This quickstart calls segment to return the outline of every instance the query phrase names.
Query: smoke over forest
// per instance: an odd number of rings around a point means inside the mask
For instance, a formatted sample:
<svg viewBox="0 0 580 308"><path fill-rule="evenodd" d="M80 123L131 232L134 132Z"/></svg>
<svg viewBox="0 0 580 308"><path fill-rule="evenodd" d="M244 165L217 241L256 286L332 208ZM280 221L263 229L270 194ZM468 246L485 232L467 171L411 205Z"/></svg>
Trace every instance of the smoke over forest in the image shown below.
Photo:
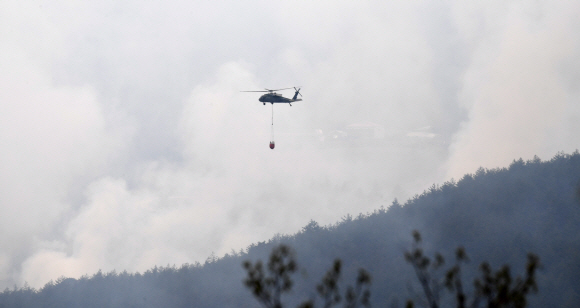
<svg viewBox="0 0 580 308"><path fill-rule="evenodd" d="M536 279L539 292L528 296L529 307L577 307L580 303L578 293L580 269L577 258L580 252L579 230L580 214L580 155L577 151L571 155L561 153L548 161L542 161L538 158L528 161L514 160L508 168L480 169L472 174L467 174L459 180L436 185L403 203L394 200L388 208L382 208L355 217L347 215L334 224L323 226L312 220L297 233L285 235L279 234L266 241L254 243L239 251L231 251L223 257L212 255L202 263L154 267L140 273L122 271L98 272L75 279L63 277L50 282L37 290L29 286L0 293L0 303L7 306L46 307L127 307L131 306L152 307L246 307L259 305L242 282L247 275L242 267L243 261L266 261L271 250L281 243L295 249L298 269L292 278L294 282L292 292L281 298L287 307L295 307L303 301L315 299L316 286L337 257L342 261L344 274L339 283L341 290L353 284L358 270L365 269L371 275L370 300L373 307L402 306L409 298L421 302L421 290L410 264L405 261L404 253L412 248L411 230L420 230L424 239L423 249L426 255L442 254L451 267L453 263L453 252L458 245L464 247L469 260L463 267L462 273L466 292L470 297L474 294L472 281L479 271L478 265L485 261L494 269L509 265L514 281L525 272L526 255L531 252L539 257L541 266ZM442 303L448 304L453 298L450 293L441 291Z"/></svg>
<svg viewBox="0 0 580 308"><path fill-rule="evenodd" d="M322 226L332 225L344 217L388 207L395 198L406 201L435 184L456 180L481 168L507 168L515 158L549 160L559 152L572 153L580 145L580 69L579 4L574 2L505 2L466 3L462 1L392 2L357 2L233 1L205 3L186 1L110 1L84 2L28 0L0 2L0 269L0 288L28 285L38 289L62 276L76 279L99 271L141 273L161 264L203 264L209 256L223 256L279 234L293 234L313 220ZM259 94L239 91L301 86L304 101L292 105L274 105L276 149L269 150L271 109L258 101Z"/></svg>

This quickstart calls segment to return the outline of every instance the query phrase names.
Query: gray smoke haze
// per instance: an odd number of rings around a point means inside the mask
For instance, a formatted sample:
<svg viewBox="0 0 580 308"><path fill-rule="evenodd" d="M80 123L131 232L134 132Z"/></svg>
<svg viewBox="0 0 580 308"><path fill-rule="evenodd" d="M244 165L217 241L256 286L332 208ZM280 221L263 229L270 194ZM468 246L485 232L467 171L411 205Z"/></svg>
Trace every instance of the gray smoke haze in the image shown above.
<svg viewBox="0 0 580 308"><path fill-rule="evenodd" d="M27 282L35 288L61 276L76 277L99 270L143 271L157 265L203 262L212 252L219 256L281 233L294 233L313 219L323 225L337 222L345 215L371 211L398 198L401 202L432 185L476 171L478 167L506 167L515 157L548 159L559 151L570 152L580 147L580 4L572 2L458 1L403 2L267 1L147 1L4 1L0 4L0 288ZM259 94L238 91L301 86L304 102L274 107L276 150L269 149L271 107L258 103ZM350 141L332 142L331 134L353 123L377 123L385 129L385 139L353 146ZM437 142L416 141L406 134L427 127L427 133L437 134Z"/></svg>

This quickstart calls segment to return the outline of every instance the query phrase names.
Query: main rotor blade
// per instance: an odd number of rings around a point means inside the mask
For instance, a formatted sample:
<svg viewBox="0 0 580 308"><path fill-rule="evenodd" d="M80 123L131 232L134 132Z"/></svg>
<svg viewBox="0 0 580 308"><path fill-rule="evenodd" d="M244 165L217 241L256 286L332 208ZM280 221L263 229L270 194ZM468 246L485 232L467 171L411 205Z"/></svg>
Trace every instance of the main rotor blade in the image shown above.
<svg viewBox="0 0 580 308"><path fill-rule="evenodd" d="M239 91L242 92L272 92L279 91L283 90L292 89L292 87L288 87L290 88L274 89L269 89L265 88L265 90L249 91ZM294 88L296 91L296 87L294 87Z"/></svg>
<svg viewBox="0 0 580 308"><path fill-rule="evenodd" d="M276 89L273 89L275 90L267 89L267 88L265 89L271 92L275 91L279 91L289 89L293 89L291 88Z"/></svg>

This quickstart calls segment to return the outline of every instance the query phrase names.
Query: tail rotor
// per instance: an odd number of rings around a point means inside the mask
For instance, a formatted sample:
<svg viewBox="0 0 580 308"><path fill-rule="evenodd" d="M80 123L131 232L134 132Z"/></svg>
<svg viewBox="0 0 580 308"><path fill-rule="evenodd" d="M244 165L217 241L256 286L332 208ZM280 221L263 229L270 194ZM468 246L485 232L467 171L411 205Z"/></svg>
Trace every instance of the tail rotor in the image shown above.
<svg viewBox="0 0 580 308"><path fill-rule="evenodd" d="M297 98L299 94L302 98L302 94L300 93L300 89L302 88L298 88L298 89L295 87L294 86L295 92L295 93L292 99L293 101L300 100L302 100Z"/></svg>

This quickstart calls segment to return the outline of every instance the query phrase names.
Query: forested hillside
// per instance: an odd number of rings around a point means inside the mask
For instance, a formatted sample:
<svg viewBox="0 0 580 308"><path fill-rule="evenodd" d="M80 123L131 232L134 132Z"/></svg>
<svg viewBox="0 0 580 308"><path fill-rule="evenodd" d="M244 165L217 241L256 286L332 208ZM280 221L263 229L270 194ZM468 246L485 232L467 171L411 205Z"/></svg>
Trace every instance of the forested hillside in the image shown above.
<svg viewBox="0 0 580 308"><path fill-rule="evenodd" d="M580 155L577 150L574 154L559 154L549 161L535 159L531 161L515 160L507 169L481 169L458 180L434 186L402 204L395 200L393 204L370 213L344 217L342 221L330 226L319 226L314 220L294 235L278 235L266 243L253 244L244 251L232 253L221 258L209 258L204 264L158 267L143 273L114 272L110 273L98 273L78 279L64 278L49 283L38 291L27 287L4 291L0 296L0 307L256 307L257 303L242 282L246 274L241 265L246 260L265 260L274 246L282 241L295 249L299 268L295 278L294 291L283 300L290 308L315 295L315 287L336 257L342 259L344 276L340 285L352 284L359 268L365 268L372 275L371 300L373 307L403 306L406 299L421 293L412 268L404 259L404 252L410 248L412 241L411 230L419 230L423 236L425 251L429 254L440 252L451 261L455 247L463 244L470 260L464 271L466 282L476 273L478 265L486 259L494 269L509 263L514 274L523 273L527 252L538 254L542 266L537 278L539 293L529 298L530 307L580 307Z"/></svg>

